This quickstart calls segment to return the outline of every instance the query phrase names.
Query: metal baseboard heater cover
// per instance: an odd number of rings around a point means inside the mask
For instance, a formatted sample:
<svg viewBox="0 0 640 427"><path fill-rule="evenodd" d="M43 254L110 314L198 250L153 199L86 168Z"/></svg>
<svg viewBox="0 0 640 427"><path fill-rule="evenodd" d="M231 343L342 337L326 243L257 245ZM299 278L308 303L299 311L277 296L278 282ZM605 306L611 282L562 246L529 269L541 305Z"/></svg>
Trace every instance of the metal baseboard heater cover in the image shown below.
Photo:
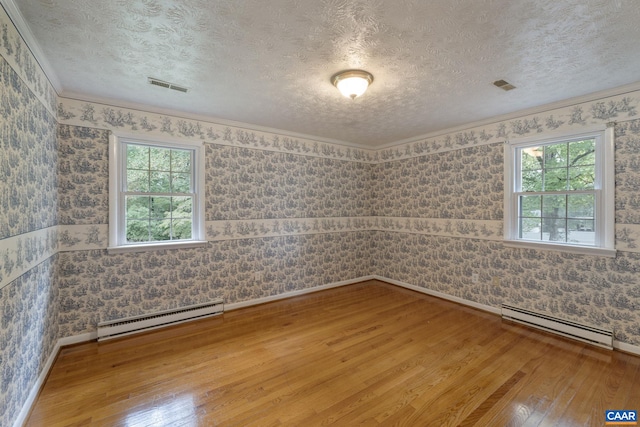
<svg viewBox="0 0 640 427"><path fill-rule="evenodd" d="M211 302L173 309L163 311L149 314L102 322L98 324L98 341L106 340L146 331L197 319L200 319L224 313L224 304L222 299L216 299Z"/></svg>
<svg viewBox="0 0 640 427"><path fill-rule="evenodd" d="M502 318L570 338L608 349L613 349L613 332L611 331L558 318L544 314L512 306L506 304L502 304Z"/></svg>

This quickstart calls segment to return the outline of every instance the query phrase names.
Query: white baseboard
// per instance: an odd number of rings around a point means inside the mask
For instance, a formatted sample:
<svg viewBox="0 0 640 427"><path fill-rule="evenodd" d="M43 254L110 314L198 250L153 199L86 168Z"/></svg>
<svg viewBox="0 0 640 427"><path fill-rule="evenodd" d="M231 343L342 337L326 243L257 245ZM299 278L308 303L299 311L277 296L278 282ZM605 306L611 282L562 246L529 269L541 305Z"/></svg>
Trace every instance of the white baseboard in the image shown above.
<svg viewBox="0 0 640 427"><path fill-rule="evenodd" d="M23 405L21 410L13 425L15 427L23 426L38 395L62 347L66 346L90 341L97 338L97 332L92 332L70 337L66 337L59 339L56 343L41 372L33 386L26 400Z"/></svg>
<svg viewBox="0 0 640 427"><path fill-rule="evenodd" d="M320 291L329 289L353 284L369 280L372 280L376 278L375 276L363 276L358 278L314 287L300 290L298 290L272 296L229 304L225 304L225 311L230 311L242 308L266 303L293 297Z"/></svg>
<svg viewBox="0 0 640 427"><path fill-rule="evenodd" d="M405 288L436 297L468 306L495 314L501 314L501 309L478 303L461 298L436 291L413 285L403 282L379 276L373 276L374 279L386 282L401 287Z"/></svg>
<svg viewBox="0 0 640 427"><path fill-rule="evenodd" d="M618 350L621 351L635 355L640 356L640 346L638 346L621 342L614 339L613 344L613 348Z"/></svg>

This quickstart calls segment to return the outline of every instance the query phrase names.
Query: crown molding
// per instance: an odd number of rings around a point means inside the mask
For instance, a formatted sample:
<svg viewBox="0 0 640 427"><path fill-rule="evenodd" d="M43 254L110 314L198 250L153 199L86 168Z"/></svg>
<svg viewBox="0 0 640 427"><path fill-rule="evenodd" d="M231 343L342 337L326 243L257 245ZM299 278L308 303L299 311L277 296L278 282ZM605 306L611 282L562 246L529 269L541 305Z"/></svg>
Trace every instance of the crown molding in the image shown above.
<svg viewBox="0 0 640 427"><path fill-rule="evenodd" d="M47 59L40 47L30 28L16 4L14 0L0 0L0 4L5 10L8 16L13 23L23 40L53 87L57 94L61 94L62 87L59 79L53 68Z"/></svg>
<svg viewBox="0 0 640 427"><path fill-rule="evenodd" d="M83 102L100 104L112 107L123 108L141 112L159 114L187 120L193 120L237 128L249 131L253 131L269 133L328 144L338 145L361 150L375 152L376 149L365 145L353 143L346 141L327 138L280 129L240 122L216 117L157 107L108 98L96 97L74 92L64 91L58 95L62 99L68 99Z"/></svg>
<svg viewBox="0 0 640 427"><path fill-rule="evenodd" d="M414 137L375 146L374 150L386 149L423 140L433 138L440 137L448 134L460 132L479 127L490 125L531 115L545 113L553 110L567 107L633 92L640 91L640 81L630 84L567 99L552 103L513 112L479 121L469 123L452 128L448 128Z"/></svg>

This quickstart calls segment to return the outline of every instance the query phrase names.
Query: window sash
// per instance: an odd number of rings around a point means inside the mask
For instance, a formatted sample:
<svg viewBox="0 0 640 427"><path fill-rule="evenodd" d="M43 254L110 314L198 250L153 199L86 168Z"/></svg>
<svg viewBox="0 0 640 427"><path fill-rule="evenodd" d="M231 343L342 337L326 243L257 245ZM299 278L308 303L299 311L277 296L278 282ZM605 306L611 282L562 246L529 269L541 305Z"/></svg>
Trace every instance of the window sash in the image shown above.
<svg viewBox="0 0 640 427"><path fill-rule="evenodd" d="M126 136L111 134L110 140L110 215L109 248L110 252L178 247L190 247L199 246L206 243L204 236L204 207L203 203L204 179L204 154L201 142L181 141L148 141ZM170 182L172 186L173 175L184 174L189 176L189 192L184 192L186 185L179 192L151 191L127 191L127 154L129 146L147 147L189 152L190 168L176 166L171 160L167 166L169 170L156 171L151 163L140 167L136 166L131 169L150 172L168 173ZM127 217L127 198L132 196L153 197L181 197L190 199L191 213L185 212L184 217L179 214L174 218L169 214L168 218L153 218L150 207L148 216L137 218ZM127 241L127 224L129 220L139 220L141 226L145 221L168 221L164 230L150 230L149 240ZM190 238L178 238L174 227L179 225L181 220L190 221ZM170 239L153 240L153 232L168 232ZM183 235L188 235L188 229L182 228ZM170 206L169 212L173 212L174 206ZM189 227L186 222L181 224Z"/></svg>
<svg viewBox="0 0 640 427"><path fill-rule="evenodd" d="M545 137L535 136L505 142L505 194L504 237L506 246L559 250L608 256L615 256L614 203L614 158L613 125L586 128L584 132L558 134ZM521 217L520 202L522 196L569 195L578 195L581 194L594 194L594 228L596 234L595 243L587 246L570 242L522 239L521 234ZM579 141L586 139L595 139L596 159L594 169L595 176L594 189L557 191L522 191L522 178L521 151L528 148Z"/></svg>

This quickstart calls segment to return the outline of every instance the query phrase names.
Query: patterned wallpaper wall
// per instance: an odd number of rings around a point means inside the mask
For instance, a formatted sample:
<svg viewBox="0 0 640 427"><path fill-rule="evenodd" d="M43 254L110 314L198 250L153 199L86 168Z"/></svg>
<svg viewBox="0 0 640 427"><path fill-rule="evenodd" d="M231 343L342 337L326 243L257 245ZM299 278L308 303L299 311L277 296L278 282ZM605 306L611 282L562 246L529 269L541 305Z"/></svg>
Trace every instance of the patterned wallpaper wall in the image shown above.
<svg viewBox="0 0 640 427"><path fill-rule="evenodd" d="M329 233L307 236L291 236L267 238L236 239L210 243L204 248L111 255L102 250L67 252L60 254L60 293L62 308L60 327L63 336L72 336L94 330L99 320L106 320L204 302L220 297L227 303L231 303L256 299L366 276L371 271L369 247L370 232L352 232L343 234Z"/></svg>
<svg viewBox="0 0 640 427"><path fill-rule="evenodd" d="M614 329L617 340L640 346L640 119L635 119L640 105L640 92L622 95L374 151L323 143L276 134L62 98L58 98L6 15L0 8L0 311L0 425L11 425L58 339L94 331L98 321L223 298L228 303L252 300L374 274L495 307L504 302ZM509 248L502 246L503 142L508 138L616 121L616 259ZM108 213L108 135L110 131L165 138L203 140L206 144L206 248L111 255L107 253ZM479 284L471 283L471 274L479 273ZM499 277L499 286L493 285L493 277Z"/></svg>
<svg viewBox="0 0 640 427"><path fill-rule="evenodd" d="M55 93L28 49L0 7L0 426L10 426L16 418L59 338L59 294L57 286L57 164L58 150L56 136Z"/></svg>
<svg viewBox="0 0 640 427"><path fill-rule="evenodd" d="M108 132L92 128L61 124L58 133L60 149L60 239L62 252L60 256L61 331L65 337L93 331L99 321L134 315L203 302L219 297L230 303L256 299L366 276L370 272L369 231L359 231L354 222L360 217L369 219L371 211L371 164L211 143L206 145L205 196L209 244L205 248L112 255L107 254L108 184Z"/></svg>
<svg viewBox="0 0 640 427"><path fill-rule="evenodd" d="M490 233L501 228L503 209L503 143L497 142L476 146L451 147L448 151L384 162L374 167L374 215L392 217L390 221L400 226L390 232L375 232L372 252L377 275L498 308L503 302L614 330L615 339L630 344L640 345L640 257L638 245L640 218L640 120L636 118L637 94L625 98L625 102L595 102L590 105L573 107L556 113L555 123L534 117L523 121L540 124L523 131L522 120L494 125L503 131L504 138L548 132L556 129L558 121L576 130L588 124L616 119L616 236L617 258L609 258L544 251L507 248L500 243L501 233ZM414 224L436 222L446 220L451 231L460 230L459 235L436 233L433 228L418 233ZM604 117L600 118L602 104L610 107ZM472 283L472 273L479 274L479 283ZM574 120L577 111L589 111L580 114L581 120ZM456 136L448 135L443 139L454 140ZM494 285L494 277L498 278L500 284ZM495 133L490 130L483 130L484 134Z"/></svg>

